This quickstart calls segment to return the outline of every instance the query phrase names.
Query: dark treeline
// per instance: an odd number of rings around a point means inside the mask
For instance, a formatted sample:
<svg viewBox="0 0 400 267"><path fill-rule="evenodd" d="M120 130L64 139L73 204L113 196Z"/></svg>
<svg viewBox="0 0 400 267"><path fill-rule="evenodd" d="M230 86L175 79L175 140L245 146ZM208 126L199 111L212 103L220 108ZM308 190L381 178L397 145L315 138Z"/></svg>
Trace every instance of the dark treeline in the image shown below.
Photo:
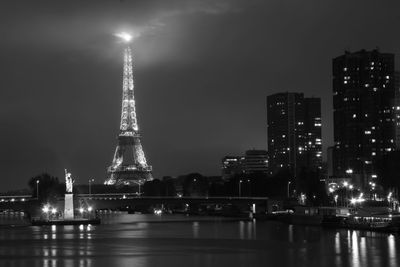
<svg viewBox="0 0 400 267"><path fill-rule="evenodd" d="M268 176L263 173L254 173L250 175L238 175L226 181L222 180L220 176L204 176L199 173L192 173L174 178L166 176L161 179L156 179L146 182L139 187L139 185L129 186L110 186L99 184L92 184L89 191L89 185L74 185L74 193L79 194L87 194L90 192L94 194L111 193L139 193L144 196L190 196L194 197L199 196L231 196L254 197L287 197L289 188L291 197L301 193L307 194L308 199L318 199L318 201L323 201L325 192L324 186L320 181L320 174L316 172L303 170L296 179L297 184L294 183L294 178L289 171L284 170L273 176ZM44 173L30 179L28 183L33 197L39 195L39 199L43 201L50 201L62 196L65 191L65 184L49 174ZM288 186L288 181L291 181L290 188Z"/></svg>
<svg viewBox="0 0 400 267"><path fill-rule="evenodd" d="M209 177L196 173L192 173L174 178L168 177L164 177L160 180L156 179L145 183L143 194L146 196L176 196L176 192L181 192L182 196L189 196L193 197L200 196L207 196L211 197L215 196L250 197L260 197L283 198L288 196L295 197L301 193L305 194L310 202L317 204L321 204L327 201L326 189L323 181L321 181L321 174L317 171L313 171L304 169L300 173L298 177L294 178L290 171L284 170L270 177L264 173L255 173L248 175L238 175L233 177L227 181L222 180L220 176L213 176Z"/></svg>

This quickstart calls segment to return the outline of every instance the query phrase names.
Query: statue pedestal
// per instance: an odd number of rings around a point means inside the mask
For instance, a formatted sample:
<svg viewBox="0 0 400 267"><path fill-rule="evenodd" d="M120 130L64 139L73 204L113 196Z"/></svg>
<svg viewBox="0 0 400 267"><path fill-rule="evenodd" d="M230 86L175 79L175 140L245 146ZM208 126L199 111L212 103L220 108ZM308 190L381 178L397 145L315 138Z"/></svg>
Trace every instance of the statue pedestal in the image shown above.
<svg viewBox="0 0 400 267"><path fill-rule="evenodd" d="M74 219L74 213L73 198L73 194L71 193L67 193L65 194L64 211L64 220L69 220Z"/></svg>

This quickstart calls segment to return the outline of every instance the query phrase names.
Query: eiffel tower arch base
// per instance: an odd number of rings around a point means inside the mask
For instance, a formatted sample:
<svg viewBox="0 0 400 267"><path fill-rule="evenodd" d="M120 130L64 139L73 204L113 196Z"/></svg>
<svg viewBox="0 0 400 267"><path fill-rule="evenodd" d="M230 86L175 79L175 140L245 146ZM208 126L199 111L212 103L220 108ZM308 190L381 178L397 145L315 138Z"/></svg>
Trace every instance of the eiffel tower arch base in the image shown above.
<svg viewBox="0 0 400 267"><path fill-rule="evenodd" d="M118 186L127 185L131 186L136 185L139 183L144 183L144 182L153 180L153 177L151 171L146 170L140 171L142 170L119 170L117 171L109 171L108 175L109 179L107 180L106 184L110 185L114 185Z"/></svg>

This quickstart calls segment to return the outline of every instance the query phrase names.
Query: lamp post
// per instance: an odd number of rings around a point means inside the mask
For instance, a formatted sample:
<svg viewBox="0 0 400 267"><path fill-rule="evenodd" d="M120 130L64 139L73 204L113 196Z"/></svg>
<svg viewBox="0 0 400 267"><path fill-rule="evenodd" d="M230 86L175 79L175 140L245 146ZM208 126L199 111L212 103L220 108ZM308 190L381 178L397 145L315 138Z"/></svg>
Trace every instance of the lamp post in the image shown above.
<svg viewBox="0 0 400 267"><path fill-rule="evenodd" d="M354 198L353 197L353 189L354 187L351 183L348 188L350 189L350 199ZM348 203L351 204L350 200L349 199Z"/></svg>
<svg viewBox="0 0 400 267"><path fill-rule="evenodd" d="M240 180L239 181L238 187L239 191L239 197L241 197L241 183L244 181Z"/></svg>
<svg viewBox="0 0 400 267"><path fill-rule="evenodd" d="M39 185L40 181L38 180L36 180L36 187L37 199L39 199Z"/></svg>
<svg viewBox="0 0 400 267"><path fill-rule="evenodd" d="M94 179L89 179L88 184L89 182L89 196L91 196L91 183L94 182Z"/></svg>
<svg viewBox="0 0 400 267"><path fill-rule="evenodd" d="M249 190L249 194L250 198L252 195L251 188L252 190L251 185L251 180L249 179L246 181L248 182Z"/></svg>
<svg viewBox="0 0 400 267"><path fill-rule="evenodd" d="M290 187L291 181L288 181L287 188L287 197L290 198Z"/></svg>
<svg viewBox="0 0 400 267"><path fill-rule="evenodd" d="M143 180L137 180L139 181L134 181L134 184L135 182L138 186L138 191L137 195L140 196L141 194L141 185L143 184Z"/></svg>

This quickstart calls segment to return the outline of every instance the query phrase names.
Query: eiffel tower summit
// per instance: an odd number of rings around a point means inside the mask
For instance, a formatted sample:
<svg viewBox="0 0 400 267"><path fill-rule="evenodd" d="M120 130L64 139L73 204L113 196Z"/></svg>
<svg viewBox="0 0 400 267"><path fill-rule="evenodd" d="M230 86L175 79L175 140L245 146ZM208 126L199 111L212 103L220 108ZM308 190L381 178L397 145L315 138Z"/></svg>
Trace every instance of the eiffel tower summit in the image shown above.
<svg viewBox="0 0 400 267"><path fill-rule="evenodd" d="M115 151L112 163L107 169L107 178L104 184L113 185L132 185L145 182L144 181L152 180L152 168L147 162L140 140L141 136L139 130L137 120L134 93L133 68L132 59L132 52L129 43L133 37L126 33L115 34L127 43L124 52L123 78L122 99L122 103L120 127L120 131L118 137L118 144Z"/></svg>

